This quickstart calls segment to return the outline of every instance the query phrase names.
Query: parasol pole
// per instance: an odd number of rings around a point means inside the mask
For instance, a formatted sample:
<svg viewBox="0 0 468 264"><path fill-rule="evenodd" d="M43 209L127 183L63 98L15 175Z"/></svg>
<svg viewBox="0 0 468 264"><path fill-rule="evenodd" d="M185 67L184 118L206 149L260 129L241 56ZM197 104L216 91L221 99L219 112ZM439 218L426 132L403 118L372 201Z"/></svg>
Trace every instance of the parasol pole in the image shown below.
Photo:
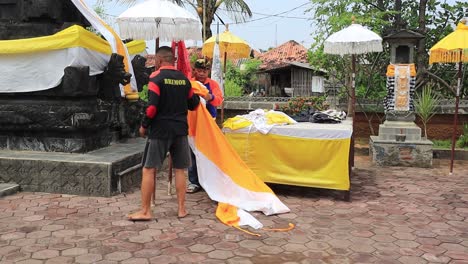
<svg viewBox="0 0 468 264"><path fill-rule="evenodd" d="M203 39L203 43L205 43L206 39L206 9L205 11L206 4L206 0L203 0L202 4L203 4L203 32L202 31L203 35L202 37Z"/></svg>
<svg viewBox="0 0 468 264"><path fill-rule="evenodd" d="M156 54L159 48L160 43L160 39L158 36L155 40L155 54Z"/></svg>
<svg viewBox="0 0 468 264"><path fill-rule="evenodd" d="M352 127L353 131L351 139L351 167L354 167L354 147L355 143L354 139L355 131L355 121L356 117L355 112L355 102L356 98L355 91L355 83L356 63L356 56L357 55L353 54L351 55L352 59L352 70L351 99L351 105L352 123Z"/></svg>
<svg viewBox="0 0 468 264"><path fill-rule="evenodd" d="M354 154L355 140L354 138L355 132L354 133L355 128L355 118L356 120L355 111L355 99L356 101L355 94L355 84L356 64L356 55L352 53L351 57L352 61L352 80L351 87L351 107L352 123L352 127L353 131L351 139L351 159L350 163L352 168L354 167ZM356 17L352 16L352 24L356 23L355 22L355 18Z"/></svg>
<svg viewBox="0 0 468 264"><path fill-rule="evenodd" d="M463 53L462 55L462 50L460 50L460 61L458 67L458 80L456 94L455 109L454 122L452 138L451 158L450 167L450 175L452 175L453 171L454 158L455 152L456 137L458 116L459 104L459 97L461 88L462 70L462 59Z"/></svg>
<svg viewBox="0 0 468 264"><path fill-rule="evenodd" d="M226 72L227 60L227 43L226 46L224 50L224 59L223 76L223 80ZM224 99L221 105L221 125L224 121ZM226 24L225 27L226 27L226 31L229 31L229 24ZM223 89L223 98L224 96L224 86Z"/></svg>

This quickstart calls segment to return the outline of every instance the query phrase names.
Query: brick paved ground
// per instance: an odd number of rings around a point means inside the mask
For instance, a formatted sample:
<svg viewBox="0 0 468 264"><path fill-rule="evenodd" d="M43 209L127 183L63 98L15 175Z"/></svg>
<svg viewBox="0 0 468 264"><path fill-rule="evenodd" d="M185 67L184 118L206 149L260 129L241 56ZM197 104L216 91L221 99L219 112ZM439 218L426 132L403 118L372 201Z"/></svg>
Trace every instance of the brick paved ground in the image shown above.
<svg viewBox="0 0 468 264"><path fill-rule="evenodd" d="M434 169L404 168L395 167L379 168L370 165L368 157L357 157L356 175L352 180L352 203L339 201L339 192L282 186L274 186L274 190L291 209L289 214L268 217L258 214L254 214L268 227L283 227L289 222L296 224L296 228L289 232L258 231L262 237L254 237L219 223L214 216L215 205L204 192L187 196L191 215L183 220L177 220L175 199L165 195L165 185L159 180L158 206L154 210L159 222L135 223L126 221L124 215L138 208L139 192L107 198L88 197L39 193L20 193L0 199L0 263L191 263L402 263L414 264L423 263L468 263L468 161L456 162L454 175L448 176L448 161L435 160Z"/></svg>

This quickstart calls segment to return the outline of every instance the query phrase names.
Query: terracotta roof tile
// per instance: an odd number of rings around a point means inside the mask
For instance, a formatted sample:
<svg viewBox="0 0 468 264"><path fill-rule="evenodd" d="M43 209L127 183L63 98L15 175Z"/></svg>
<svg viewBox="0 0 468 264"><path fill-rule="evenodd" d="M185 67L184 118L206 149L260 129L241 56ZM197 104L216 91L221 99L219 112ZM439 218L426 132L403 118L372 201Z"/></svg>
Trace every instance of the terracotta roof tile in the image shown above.
<svg viewBox="0 0 468 264"><path fill-rule="evenodd" d="M263 63L260 65L260 69L267 69L276 68L287 64L290 62L295 62L308 63L308 59L307 50L305 47L293 40L291 40L267 52L260 55L259 58Z"/></svg>

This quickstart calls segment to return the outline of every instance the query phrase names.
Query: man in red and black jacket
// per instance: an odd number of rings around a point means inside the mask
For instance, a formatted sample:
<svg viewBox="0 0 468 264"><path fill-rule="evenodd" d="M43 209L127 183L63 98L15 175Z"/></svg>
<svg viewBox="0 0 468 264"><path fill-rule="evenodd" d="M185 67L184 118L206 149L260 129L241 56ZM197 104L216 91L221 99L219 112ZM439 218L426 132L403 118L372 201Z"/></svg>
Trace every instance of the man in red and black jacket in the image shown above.
<svg viewBox="0 0 468 264"><path fill-rule="evenodd" d="M151 197L154 190L157 169L160 169L168 151L170 152L175 170L176 188L178 203L178 217L185 217L187 213L185 206L185 199L186 183L185 170L191 165L190 148L188 142L188 129L187 116L188 110L194 110L198 105L200 100L198 95L194 94L191 84L184 74L174 68L174 56L170 47L165 46L158 49L156 56L156 67L160 69L151 75L148 87L148 91L149 99L145 117L140 128L140 136L144 137L148 129L148 139L143 156L142 164L143 168L141 190L142 207L140 211L127 216L129 220L152 220L151 206Z"/></svg>

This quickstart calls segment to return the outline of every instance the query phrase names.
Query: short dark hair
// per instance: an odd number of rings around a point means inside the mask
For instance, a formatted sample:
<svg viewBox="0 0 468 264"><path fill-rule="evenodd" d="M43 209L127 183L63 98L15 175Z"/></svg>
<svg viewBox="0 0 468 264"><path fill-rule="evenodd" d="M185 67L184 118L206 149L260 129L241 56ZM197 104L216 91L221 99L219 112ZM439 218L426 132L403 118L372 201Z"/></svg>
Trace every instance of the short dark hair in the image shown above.
<svg viewBox="0 0 468 264"><path fill-rule="evenodd" d="M174 55L172 51L172 48L167 46L161 46L163 47L159 47L156 53L162 60L169 63L173 63L174 61Z"/></svg>

